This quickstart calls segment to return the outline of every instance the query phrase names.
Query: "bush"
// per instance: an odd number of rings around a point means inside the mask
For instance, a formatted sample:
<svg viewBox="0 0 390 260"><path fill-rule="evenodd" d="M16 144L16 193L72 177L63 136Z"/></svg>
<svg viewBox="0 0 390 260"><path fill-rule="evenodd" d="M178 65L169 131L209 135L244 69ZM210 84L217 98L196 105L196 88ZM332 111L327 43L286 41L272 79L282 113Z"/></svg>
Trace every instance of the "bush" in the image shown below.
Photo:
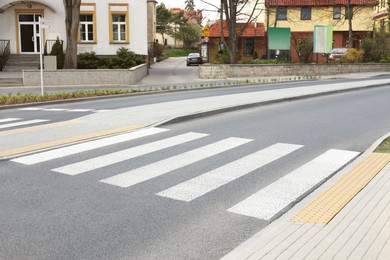
<svg viewBox="0 0 390 260"><path fill-rule="evenodd" d="M365 51L362 49L358 50L354 48L350 48L346 51L348 52L340 58L340 61L344 63L358 63L363 61Z"/></svg>
<svg viewBox="0 0 390 260"><path fill-rule="evenodd" d="M223 49L217 52L215 56L214 63L217 64L229 64L230 62L230 57L226 48L223 48Z"/></svg>
<svg viewBox="0 0 390 260"><path fill-rule="evenodd" d="M78 59L77 64L78 69L96 69L98 68L100 64L100 60L99 59L96 55L95 52L84 52L86 53L81 53L78 55Z"/></svg>
<svg viewBox="0 0 390 260"><path fill-rule="evenodd" d="M365 53L364 57L364 61L369 62L380 62L385 61L390 58L390 33L382 32L376 32L375 37L373 38L367 38L363 39L362 44L362 48L364 49Z"/></svg>
<svg viewBox="0 0 390 260"><path fill-rule="evenodd" d="M0 55L0 71L2 71L3 65L2 61L2 57Z"/></svg>
<svg viewBox="0 0 390 260"><path fill-rule="evenodd" d="M128 69L132 67L136 66L145 62L145 57L142 55L136 54L133 52L127 49L127 48L122 47L117 50L116 55L112 60L111 68L116 69Z"/></svg>
<svg viewBox="0 0 390 260"><path fill-rule="evenodd" d="M301 62L306 63L310 63L311 61L311 56L313 52L313 43L311 39L307 38L302 38L298 43L298 53L300 61Z"/></svg>
<svg viewBox="0 0 390 260"><path fill-rule="evenodd" d="M65 55L63 51L63 46L61 42L57 36L56 42L53 44L52 49L50 53L50 55L56 56L57 62L57 69L62 69L64 65L65 57Z"/></svg>

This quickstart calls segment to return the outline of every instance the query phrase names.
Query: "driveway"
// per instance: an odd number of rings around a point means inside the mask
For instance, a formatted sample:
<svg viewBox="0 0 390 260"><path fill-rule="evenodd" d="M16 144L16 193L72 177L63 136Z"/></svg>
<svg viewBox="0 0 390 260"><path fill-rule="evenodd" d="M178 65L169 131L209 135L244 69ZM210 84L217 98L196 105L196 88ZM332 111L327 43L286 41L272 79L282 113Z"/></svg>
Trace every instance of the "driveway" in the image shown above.
<svg viewBox="0 0 390 260"><path fill-rule="evenodd" d="M199 66L186 66L186 57L173 57L157 63L151 65L151 67L149 70L149 75L143 78L141 81L137 82L137 85L142 85L157 84L161 85L165 83L184 83L200 81L199 76Z"/></svg>

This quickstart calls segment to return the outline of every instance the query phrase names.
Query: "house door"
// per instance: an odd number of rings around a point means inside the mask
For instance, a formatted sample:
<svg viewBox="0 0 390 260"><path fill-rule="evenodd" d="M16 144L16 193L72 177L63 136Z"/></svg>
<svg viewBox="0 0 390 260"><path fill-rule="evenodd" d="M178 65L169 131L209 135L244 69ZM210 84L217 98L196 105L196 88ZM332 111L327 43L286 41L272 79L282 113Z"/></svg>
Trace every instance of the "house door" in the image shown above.
<svg viewBox="0 0 390 260"><path fill-rule="evenodd" d="M40 49L40 45L39 43L40 39L39 34L39 18L42 14L19 14L19 35L20 47L21 53L39 53Z"/></svg>

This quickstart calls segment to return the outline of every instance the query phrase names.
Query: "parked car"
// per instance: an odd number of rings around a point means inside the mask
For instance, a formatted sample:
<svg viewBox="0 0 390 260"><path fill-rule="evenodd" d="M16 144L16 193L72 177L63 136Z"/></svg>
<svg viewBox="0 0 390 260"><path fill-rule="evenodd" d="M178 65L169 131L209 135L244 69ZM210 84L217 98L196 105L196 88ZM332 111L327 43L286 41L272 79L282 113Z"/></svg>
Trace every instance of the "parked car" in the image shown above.
<svg viewBox="0 0 390 260"><path fill-rule="evenodd" d="M333 48L329 56L329 60L331 61L335 61L339 60L342 56L346 54L348 50L348 48Z"/></svg>
<svg viewBox="0 0 390 260"><path fill-rule="evenodd" d="M187 66L190 66L192 64L196 64L198 65L203 63L202 57L201 57L199 53L190 53L189 55L188 53L187 60Z"/></svg>

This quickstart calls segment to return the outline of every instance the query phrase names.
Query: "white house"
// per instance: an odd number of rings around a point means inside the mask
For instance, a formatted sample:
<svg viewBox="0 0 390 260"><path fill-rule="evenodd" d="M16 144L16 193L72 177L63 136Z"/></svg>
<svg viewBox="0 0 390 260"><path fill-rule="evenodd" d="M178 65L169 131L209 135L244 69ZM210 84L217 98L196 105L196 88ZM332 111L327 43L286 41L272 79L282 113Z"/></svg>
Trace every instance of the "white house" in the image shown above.
<svg viewBox="0 0 390 260"><path fill-rule="evenodd" d="M78 43L78 53L94 51L97 55L114 55L119 47L125 47L138 54L147 55L148 51L147 0L82 0ZM38 21L39 16L49 20L50 28L44 30L44 42L58 38L66 43L65 16L63 0L44 0L28 1L0 0L0 40L10 40L10 54L32 54L39 53L39 44Z"/></svg>

